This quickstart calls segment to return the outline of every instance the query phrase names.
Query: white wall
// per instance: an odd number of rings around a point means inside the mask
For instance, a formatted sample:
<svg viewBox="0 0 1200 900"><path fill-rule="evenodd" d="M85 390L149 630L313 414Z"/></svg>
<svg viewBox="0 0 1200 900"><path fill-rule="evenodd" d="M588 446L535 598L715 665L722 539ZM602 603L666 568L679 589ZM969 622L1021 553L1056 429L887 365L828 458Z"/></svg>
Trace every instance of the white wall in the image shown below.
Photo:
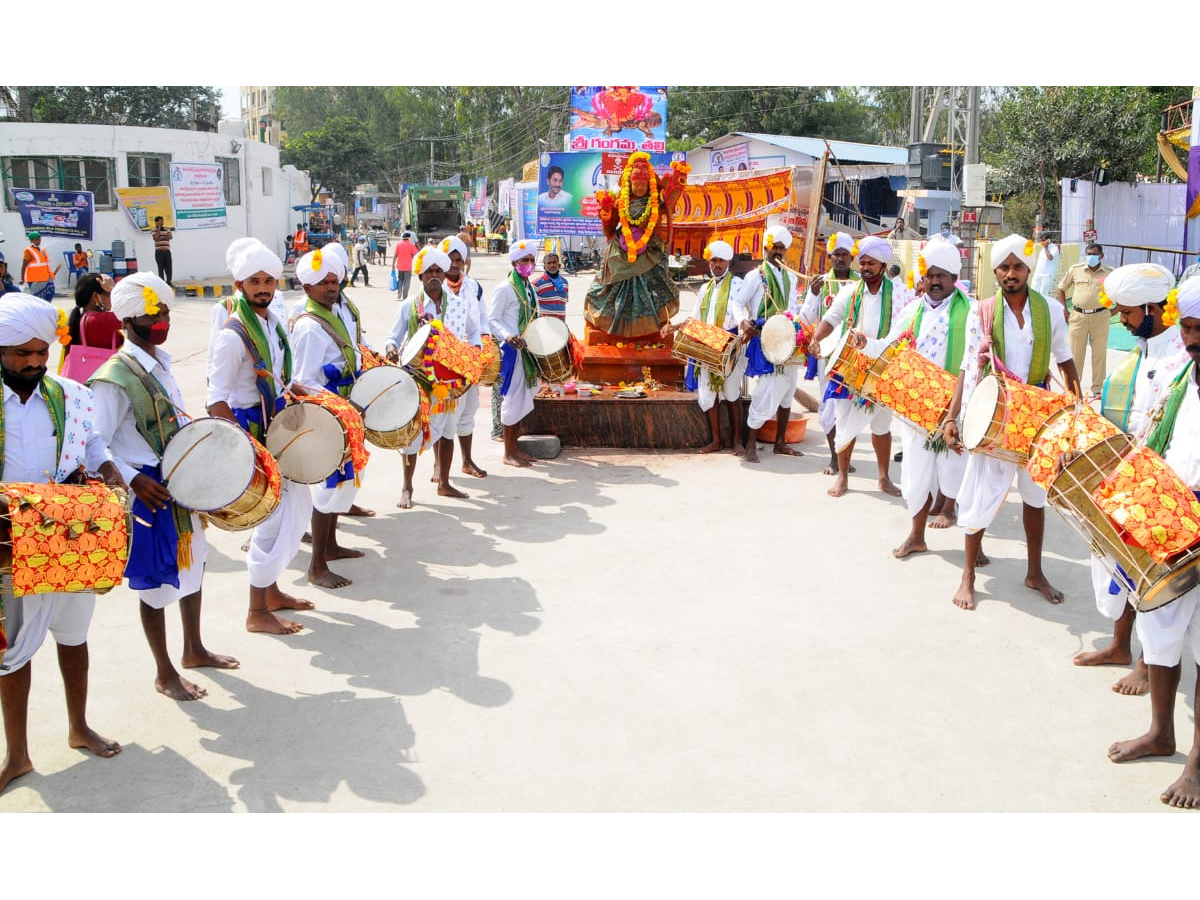
<svg viewBox="0 0 1200 900"><path fill-rule="evenodd" d="M1186 185L1171 183L1112 183L1096 189L1095 223L1099 241L1105 248L1105 264L1121 266L1122 250L1112 244L1184 249ZM1082 250L1082 235L1087 219L1092 217L1092 181L1076 181L1076 190L1072 194L1069 179L1061 182L1062 200L1062 240L1064 244L1078 242ZM1149 260L1165 266L1178 274L1192 259L1181 260L1175 253L1150 253L1129 249L1124 252L1124 262L1133 263ZM1190 222L1188 230L1188 248L1194 252L1200 244L1200 220Z"/></svg>
<svg viewBox="0 0 1200 900"><path fill-rule="evenodd" d="M237 157L241 162L241 205L227 207L226 227L177 231L172 243L173 278L176 282L228 280L224 251L233 240L250 235L258 238L282 256L285 236L292 231L298 215L290 206L310 202L309 176L291 166L280 168L278 148L255 141L238 139L239 152L231 152L231 135L167 129L94 125L6 123L0 130L0 157L49 156L73 156L104 157L114 160L115 187L127 187L126 154L133 153L165 154L174 162L214 162L217 157ZM154 268L153 242L149 234L136 230L118 199L115 209L96 210L93 242L80 241L98 254L116 239L125 240L127 254L135 249L140 270ZM27 243L19 212L0 210L0 228L6 240L1 247L17 279L20 272L20 253ZM62 260L62 251L72 249L76 239L45 236L42 243L54 264ZM271 196L263 195L263 168L271 170ZM58 275L59 291L66 291L66 266Z"/></svg>

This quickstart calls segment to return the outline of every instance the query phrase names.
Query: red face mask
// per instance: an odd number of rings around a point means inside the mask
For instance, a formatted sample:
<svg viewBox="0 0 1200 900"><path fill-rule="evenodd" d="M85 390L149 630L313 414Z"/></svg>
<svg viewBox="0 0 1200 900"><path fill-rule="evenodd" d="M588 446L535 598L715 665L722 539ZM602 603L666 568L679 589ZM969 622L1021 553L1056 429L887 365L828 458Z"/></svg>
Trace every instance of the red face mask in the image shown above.
<svg viewBox="0 0 1200 900"><path fill-rule="evenodd" d="M164 343L168 336L170 325L168 322L157 322L147 328L131 322L132 329L137 336L153 345L160 345Z"/></svg>

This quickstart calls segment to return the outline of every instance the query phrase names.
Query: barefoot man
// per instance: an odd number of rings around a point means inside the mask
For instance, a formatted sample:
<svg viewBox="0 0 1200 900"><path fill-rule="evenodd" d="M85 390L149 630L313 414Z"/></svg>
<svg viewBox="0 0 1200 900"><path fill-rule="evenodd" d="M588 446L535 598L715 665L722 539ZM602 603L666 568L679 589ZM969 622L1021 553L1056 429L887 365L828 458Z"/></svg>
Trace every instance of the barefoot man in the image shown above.
<svg viewBox="0 0 1200 900"><path fill-rule="evenodd" d="M727 378L705 365L689 364L689 371L695 371L699 407L706 413L712 440L699 452L710 453L719 451L722 447L718 399L727 407L733 430L733 453L738 456L745 452L742 440L740 406L741 381L746 367L745 355L739 351L735 368ZM717 240L710 243L704 251L704 258L708 261L711 278L697 296L697 302L691 316L706 324L717 325L731 333L737 334L738 320L735 307L730 302L730 296L736 297L741 285L741 279L729 272L734 247L724 241ZM661 334L664 339L670 339L682 326L668 323L662 327Z"/></svg>
<svg viewBox="0 0 1200 900"><path fill-rule="evenodd" d="M758 269L746 275L734 301L741 336L748 341L759 337L761 327L771 315L790 313L794 316L800 315L799 276L784 265L784 256L792 241L791 232L784 226L771 226L764 232L764 260ZM786 431L798 377L797 366L777 367L763 361L763 367L756 368L748 363L746 373L755 379L747 420L749 432L745 447L745 461L758 464L757 441L759 430L773 415L776 419L777 431L773 452L780 455L803 456L802 452L787 446ZM751 358L761 358L761 350L756 354L751 346L747 350Z"/></svg>
<svg viewBox="0 0 1200 900"><path fill-rule="evenodd" d="M496 286L490 299L488 321L491 332L501 344L502 366L499 388L501 395L501 418L505 449L504 464L527 468L535 459L521 450L518 444L519 424L533 410L534 398L540 384L533 361L525 350L525 343L522 335L529 322L538 315L536 292L529 280L536 262L536 242L527 239L515 242L510 246L509 257L512 268L508 276Z"/></svg>
<svg viewBox="0 0 1200 900"><path fill-rule="evenodd" d="M969 382L972 388L979 382L981 364L1002 365L1019 380L1044 387L1048 381L1052 354L1069 391L1078 395L1078 376L1070 351L1065 321L1060 310L1027 286L1034 257L1034 243L1014 233L992 245L992 262L1001 293L978 304L968 317L967 348L943 432L949 445L961 444L957 420ZM975 570L984 532L1001 508L1016 475L1023 506L1023 523L1027 545L1027 571L1024 584L1052 603L1061 603L1065 596L1048 582L1042 570L1042 560L1046 491L1034 482L1023 465L975 453L969 455L960 491L959 525L966 530L964 570L953 602L966 611L975 609Z"/></svg>
<svg viewBox="0 0 1200 900"><path fill-rule="evenodd" d="M1106 296L1115 305L1123 325L1135 336L1137 343L1114 372L1107 377L1102 392L1102 414L1114 424L1142 441L1147 434L1151 404L1163 385L1170 384L1181 368L1189 362L1178 326L1166 324L1168 294L1174 289L1175 279L1169 269L1152 263L1139 263L1116 268L1105 278L1101 300ZM1111 578L1112 563L1107 567L1093 555L1091 565L1097 608L1108 619L1115 621L1112 641L1109 646L1097 651L1081 653L1073 659L1079 666L1128 665L1132 659L1132 637L1135 613L1121 579ZM1142 695L1150 689L1145 659L1139 659L1132 672L1119 679L1111 688L1119 694ZM1172 308L1169 314L1172 321L1178 314Z"/></svg>
<svg viewBox="0 0 1200 900"><path fill-rule="evenodd" d="M444 328L464 343L479 346L480 328L477 302L454 295L445 285L445 273L452 267L449 257L435 246L426 246L414 257L413 270L421 282L421 292L402 302L385 347L386 357L394 362L400 360L401 350L425 323L438 320ZM449 481L458 421L463 409L461 402L449 396L449 388L444 382L434 382L430 398L429 439L434 450L438 496L466 499L468 495L452 486ZM425 436L419 433L404 451L404 480L399 507L406 510L412 507L413 479L418 454L424 445Z"/></svg>
<svg viewBox="0 0 1200 900"><path fill-rule="evenodd" d="M878 358L893 341L906 336L912 347L924 357L956 375L960 370L966 347L966 330L970 301L954 284L961 269L961 257L949 242L932 241L919 254L919 266L925 270L929 288L925 295L905 310L886 337L880 340L858 340L867 355ZM927 550L925 539L926 522L940 493L952 501L958 494L967 460L961 448L950 449L943 442L935 449L929 448L928 434L905 422L900 424L903 456L901 475L901 490L912 519L910 534L892 553L898 559Z"/></svg>
<svg viewBox="0 0 1200 900"><path fill-rule="evenodd" d="M487 323L487 313L482 286L469 275L469 248L460 236L445 238L439 248L449 257L451 265L446 274L446 285L450 292L462 298L466 303L474 303L480 323L480 341L473 346L482 346L482 335L490 334ZM488 473L475 463L472 456L474 427L476 415L479 408L479 386L473 383L458 402L461 408L457 429L458 442L462 457L461 472L477 478L485 478Z"/></svg>
<svg viewBox="0 0 1200 900"><path fill-rule="evenodd" d="M346 398L362 369L362 330L358 310L350 300L341 296L340 283L345 274L345 265L338 254L320 249L301 256L296 265L296 277L301 282L307 298L302 310L295 319L290 336L295 358L295 379L313 393L327 391ZM336 532L338 516L349 514L354 505L363 475L352 460L321 484L310 486L313 509L311 517L312 555L307 577L310 583L332 589L348 586L352 581L332 571L327 566L330 560L363 557L363 551L339 546Z"/></svg>
<svg viewBox="0 0 1200 900"><path fill-rule="evenodd" d="M859 241L857 255L861 280L843 287L817 327L810 345L810 353L819 353L818 344L836 328L860 332L870 339L882 338L891 330L900 306L893 302L893 284L885 275L885 267L892 257L891 245L880 237L868 236ZM892 411L882 406L865 405L852 395L839 379L832 378L826 388L825 402L834 401L836 413L836 443L838 470L836 482L827 492L832 497L840 497L847 491L851 457L858 434L869 425L879 473L878 486L885 493L900 497L901 492L890 479Z"/></svg>
<svg viewBox="0 0 1200 900"><path fill-rule="evenodd" d="M827 241L827 254L831 263L831 271L812 280L802 310L802 320L807 323L817 323L829 310L834 300L843 288L860 277L851 267L856 249L853 237L845 232L835 232ZM830 463L822 472L827 475L838 474L837 453L835 448L836 428L835 402L823 398L826 383L825 360L820 358L818 384L822 398L818 410L818 421L825 433L831 454Z"/></svg>
<svg viewBox="0 0 1200 900"><path fill-rule="evenodd" d="M0 480L6 482L63 483L81 470L98 471L109 485L127 488L94 427L92 393L74 382L55 378L46 371L49 347L58 334L60 311L40 298L11 291L0 301L0 367L3 377L3 401L0 407ZM87 635L95 604L95 593L31 593L15 599L11 592L11 573L2 575L8 646L0 666L0 696L7 750L0 773L0 790L34 768L28 752L27 718L31 683L31 660L49 633L53 633L66 696L69 746L86 749L99 756L110 758L122 750L119 744L97 734L86 721L89 658ZM6 533L0 546L6 571L10 566L11 536ZM63 334L67 318L62 315Z"/></svg>
<svg viewBox="0 0 1200 900"><path fill-rule="evenodd" d="M283 322L270 311L283 263L262 243L249 245L235 258L232 271L238 293L232 314L213 341L209 366L208 413L236 423L261 443L272 418L286 403L285 393L302 394L307 390L292 380L292 350ZM280 609L313 609L313 603L285 594L278 585L279 578L298 552L301 538L313 510L309 486L283 479L280 504L270 516L252 530L247 557L249 584L249 608L246 623L247 631L275 634L296 634L303 625L274 615Z"/></svg>
<svg viewBox="0 0 1200 900"><path fill-rule="evenodd" d="M1198 673L1193 712L1193 741L1181 774L1160 796L1162 802L1173 807L1200 809L1200 587L1195 587L1175 601L1137 616L1136 629L1148 665L1152 714L1150 730L1139 738L1114 744L1107 753L1113 762L1125 762L1145 756L1171 756L1175 754L1174 703L1180 681L1184 647L1189 648ZM1160 453L1191 490L1200 492L1200 279L1190 279L1179 289L1178 304L1181 333L1189 359L1186 366L1159 395L1162 409L1147 439L1146 445Z"/></svg>
<svg viewBox="0 0 1200 900"><path fill-rule="evenodd" d="M112 293L112 310L121 322L126 338L121 351L100 367L88 382L95 396L95 428L107 444L115 463L135 495L133 529L125 578L138 594L141 623L156 666L155 689L173 700L186 701L205 697L208 690L182 678L171 662L165 634L165 608L178 600L183 632L182 667L238 668L238 660L209 652L201 639L202 582L207 555L205 534L198 515L175 504L165 486L160 459L169 439L191 419L185 414L183 398L171 369L172 356L162 348L170 332L170 306L175 294L167 283L148 271L123 278Z"/></svg>

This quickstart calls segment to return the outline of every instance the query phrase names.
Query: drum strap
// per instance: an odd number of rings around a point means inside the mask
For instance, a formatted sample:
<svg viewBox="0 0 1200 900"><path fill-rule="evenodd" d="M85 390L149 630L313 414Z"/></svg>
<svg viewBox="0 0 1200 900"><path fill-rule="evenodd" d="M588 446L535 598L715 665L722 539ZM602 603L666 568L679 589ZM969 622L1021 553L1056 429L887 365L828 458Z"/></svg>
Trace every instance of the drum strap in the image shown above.
<svg viewBox="0 0 1200 900"><path fill-rule="evenodd" d="M349 333L343 320L312 299L307 299L305 306L305 310L298 318L310 318L317 322L336 345L343 356L343 366L341 372L341 378L337 380L337 392L344 397L348 395L357 367L357 361L354 344L351 343Z"/></svg>
<svg viewBox="0 0 1200 900"><path fill-rule="evenodd" d="M537 310L533 290L529 283L513 269L509 274L509 281L519 301L518 333L523 335L531 320L537 317ZM537 383L538 377L536 365L532 358L527 351L523 350L519 353L527 385L531 387Z"/></svg>
<svg viewBox="0 0 1200 900"><path fill-rule="evenodd" d="M62 458L66 421L66 401L64 385L45 375L41 380L39 390L49 410L56 437L56 462L62 475L63 462ZM2 473L5 456L5 435L3 403L0 399L0 473ZM56 476L55 481L61 480Z"/></svg>
<svg viewBox="0 0 1200 900"><path fill-rule="evenodd" d="M101 381L112 384L122 389L130 400L136 429L160 461L167 444L180 428L174 405L162 384L135 359L127 353L118 353L100 367L88 382ZM190 512L172 501L167 511L174 525L174 538L171 542L178 569L186 569L192 566L191 540L192 524ZM157 525L164 521L159 514L142 505L139 511L135 502L135 512L145 520L152 521ZM160 466L142 467L143 473L163 484ZM149 533L147 539L157 544L160 538L157 530ZM140 588L131 581L131 585L138 589L149 589L169 582L163 581ZM172 586L178 587L177 577ZM139 527L135 520L135 531Z"/></svg>
<svg viewBox="0 0 1200 900"><path fill-rule="evenodd" d="M786 313L789 303L779 278L775 273L774 267L764 260L760 267L762 272L765 291L764 301L759 312L759 318L768 318L772 315ZM790 283L785 273L783 279L785 283Z"/></svg>
<svg viewBox="0 0 1200 900"><path fill-rule="evenodd" d="M1186 395L1189 385L1193 382L1196 364L1193 360L1187 364L1172 382L1167 391L1161 417L1152 427L1146 441L1146 446L1161 456L1165 453L1167 447L1171 440L1176 421Z"/></svg>

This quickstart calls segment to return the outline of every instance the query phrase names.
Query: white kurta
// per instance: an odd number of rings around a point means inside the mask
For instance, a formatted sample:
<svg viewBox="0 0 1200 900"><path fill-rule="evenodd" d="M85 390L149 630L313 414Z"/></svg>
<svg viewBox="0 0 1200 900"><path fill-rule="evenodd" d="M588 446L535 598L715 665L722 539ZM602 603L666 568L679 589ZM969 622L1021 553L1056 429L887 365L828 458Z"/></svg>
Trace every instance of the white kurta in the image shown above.
<svg viewBox="0 0 1200 900"><path fill-rule="evenodd" d="M820 291L814 293L811 289L806 292L800 315L801 321L810 326L815 326L829 309L837 295L847 284L857 283L858 277L854 275L844 280L837 279L830 271ZM836 426L836 401L823 399L827 382L826 359L819 359L816 379L820 400L817 412L817 420L826 436Z"/></svg>
<svg viewBox="0 0 1200 900"><path fill-rule="evenodd" d="M473 434L476 414L480 405L478 385L472 385L458 401L459 413L457 432L458 436L468 436ZM458 293L469 302L475 297L479 318L481 339L483 334L491 334L487 318L486 301L480 283L464 273ZM474 346L482 346L481 341Z"/></svg>
<svg viewBox="0 0 1200 900"><path fill-rule="evenodd" d="M519 335L520 309L521 301L507 276L493 289L488 310L488 323L492 334L498 343L503 344L510 336ZM526 381L523 366L518 358L507 393L501 398L501 423L505 426L514 426L533 411L535 396L541 384L539 379L531 386ZM535 298L537 293L527 279L525 285L528 297Z"/></svg>
<svg viewBox="0 0 1200 900"><path fill-rule="evenodd" d="M759 429L769 420L775 418L779 409L790 408L798 379L798 366L787 366L779 373L755 376L747 418L748 428ZM763 313L766 290L766 277L760 268L747 273L743 280L735 302L731 294L730 305L736 305L735 315L739 322L743 320L755 321ZM801 307L798 275L785 267L771 267L787 300L786 311L798 317Z"/></svg>
<svg viewBox="0 0 1200 900"><path fill-rule="evenodd" d="M848 322L853 299L861 284L863 288L861 310L855 328L871 339L883 338L891 331L900 314L899 298L893 296L891 314L886 322L881 321L883 306L882 280L879 292L872 294L859 280L846 285L840 290L822 319L835 329L852 324ZM866 407L853 399L836 399L833 403L837 432L835 449L840 453L868 427L872 435L883 435L891 432L892 411L883 406Z"/></svg>
<svg viewBox="0 0 1200 900"><path fill-rule="evenodd" d="M217 301L210 310L210 325L208 369L205 374L211 378L213 360L213 353L217 336L223 328L229 317L228 305L239 297L241 293L235 293L233 298L227 299L223 298ZM289 314L284 295L277 289L268 308L280 321L287 323Z"/></svg>
<svg viewBox="0 0 1200 900"><path fill-rule="evenodd" d="M739 324L735 299L741 287L742 280L728 271L722 279L711 279L697 295L696 303L691 316L710 325L716 325L726 330L736 330ZM723 382L720 392L721 399L730 402L738 401L741 391L741 383L747 363L744 353L739 347L733 371ZM698 393L698 404L705 412L712 409L717 399L717 392L712 389L711 380L714 371L705 365L699 365L697 371ZM729 280L729 292L725 315L722 321L717 321L718 299L722 284ZM701 310L706 293L711 293L707 315L701 317Z"/></svg>
<svg viewBox="0 0 1200 900"><path fill-rule="evenodd" d="M8 643L0 675L10 674L26 665L42 645L47 635L52 633L58 645L75 646L85 643L95 604L95 594L90 592L33 594L18 598L9 597L10 577L6 572L4 602ZM26 403L5 384L2 389L4 408L4 458L0 481L13 482L52 483L58 463L57 441L49 409L39 391L35 390ZM83 418L81 425L86 431L85 465L92 472L110 458L102 438L94 431L90 418ZM90 396L85 387L77 386L79 390Z"/></svg>
<svg viewBox="0 0 1200 900"><path fill-rule="evenodd" d="M1044 508L1046 500L1046 491L1032 480L1024 466L974 453L970 453L959 494L960 504L958 524L970 533L985 529L990 525L1007 495L1015 475L1022 502L1033 508ZM1023 311L1023 323L1018 323L1016 315L1000 296L995 302L1003 304L1005 365L1023 380L1028 379L1033 353L1033 332L1032 321L1027 302ZM963 410L978 379L978 353L983 334L978 305L968 314L966 348L961 366L965 374ZM1062 364L1071 359L1066 323L1052 302L1050 306L1051 340L1051 370L1055 362Z"/></svg>
<svg viewBox="0 0 1200 900"><path fill-rule="evenodd" d="M107 443L115 465L129 485L140 472L140 467L158 465L161 461L137 429L132 405L126 392L114 384L97 380L91 385L95 399L95 426L97 432ZM201 589L207 554L207 542L199 516L194 511L191 515L192 534L191 549L192 565L178 572L180 584L178 588L168 584L152 589L138 592L139 600L152 608L161 609ZM130 356L165 389L171 402L175 406L176 423L180 428L192 420L185 412L182 395L171 370L171 355L158 347L153 357L127 340L120 352ZM134 536L145 533L143 529L134 528Z"/></svg>

